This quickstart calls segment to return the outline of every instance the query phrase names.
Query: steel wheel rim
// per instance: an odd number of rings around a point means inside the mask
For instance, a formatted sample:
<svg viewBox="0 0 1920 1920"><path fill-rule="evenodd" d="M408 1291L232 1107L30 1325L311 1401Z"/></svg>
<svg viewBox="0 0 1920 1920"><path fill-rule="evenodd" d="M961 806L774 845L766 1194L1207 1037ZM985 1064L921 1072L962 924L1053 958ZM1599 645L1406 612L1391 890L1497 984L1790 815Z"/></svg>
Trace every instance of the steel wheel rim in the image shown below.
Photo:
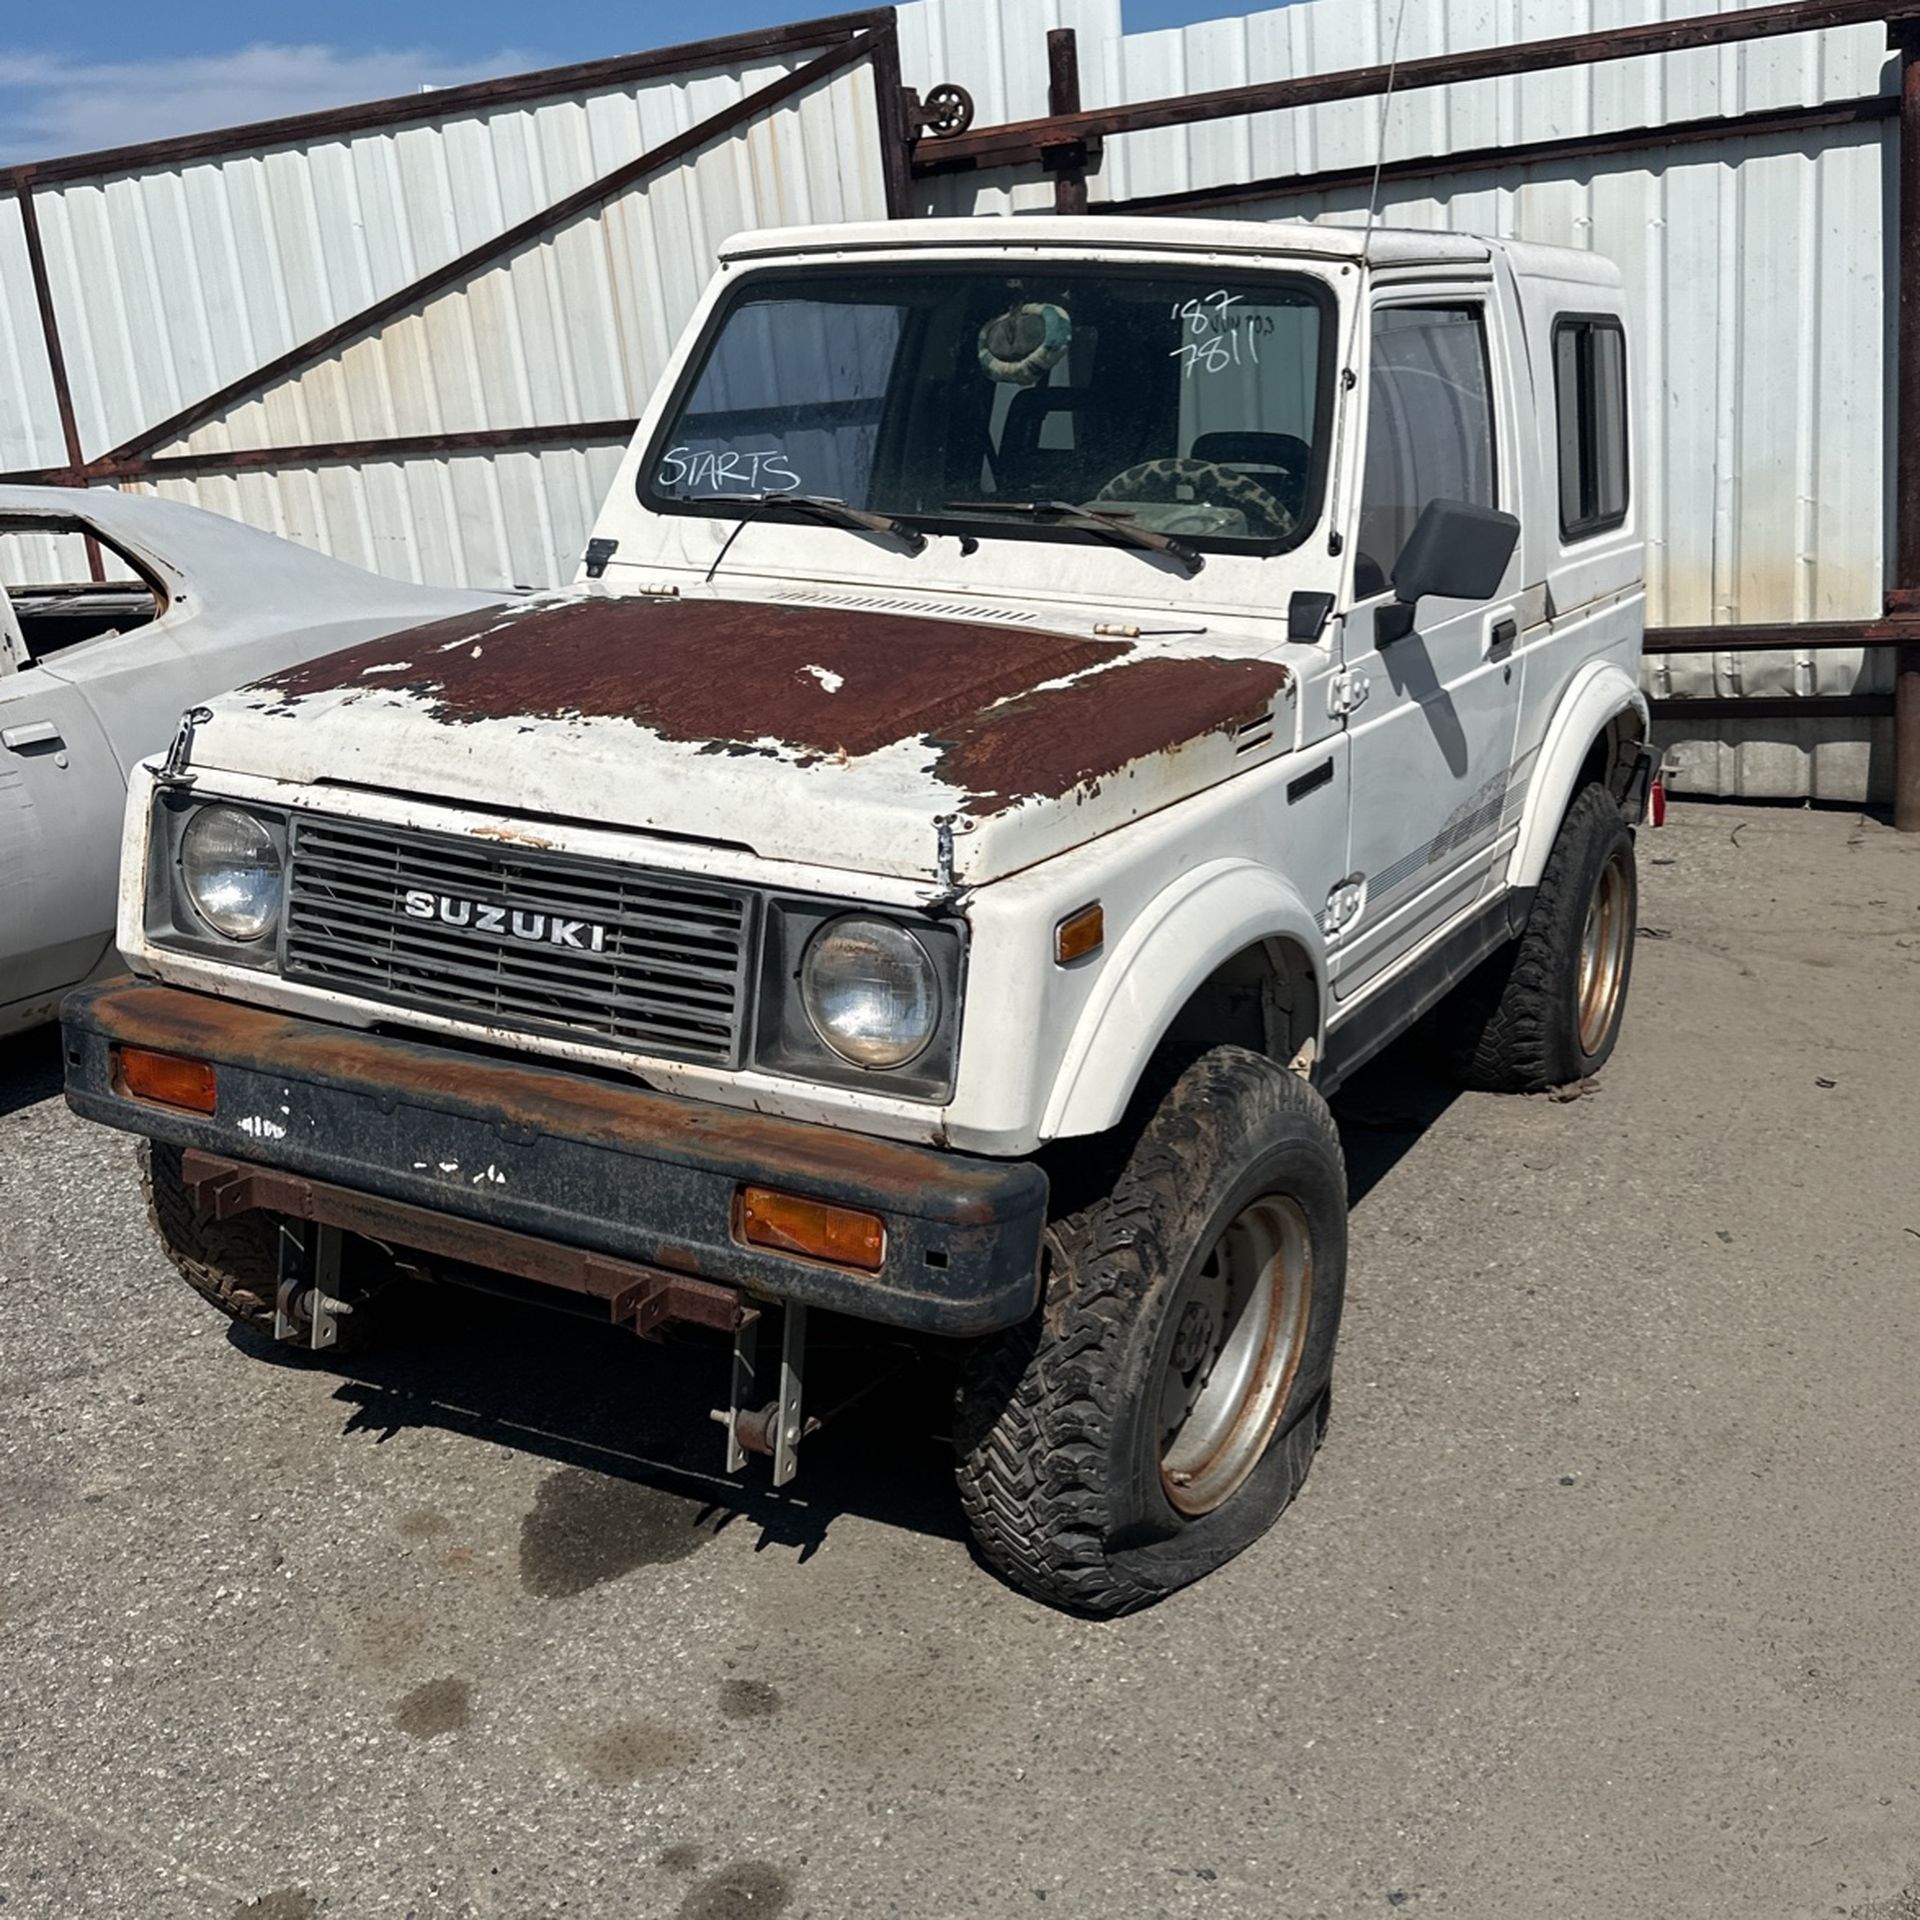
<svg viewBox="0 0 1920 1920"><path fill-rule="evenodd" d="M1252 1203L1234 1219L1188 1278L1173 1306L1173 1327L1162 1370L1158 1410L1162 1490L1172 1507L1191 1518L1214 1510L1244 1483L1266 1450L1287 1404L1305 1344L1312 1294L1312 1242L1305 1215L1294 1201L1271 1194Z"/></svg>
<svg viewBox="0 0 1920 1920"><path fill-rule="evenodd" d="M1589 903L1581 944L1577 994L1578 1037L1582 1052L1590 1056L1598 1052L1615 1020L1632 931L1628 923L1631 892L1627 853L1618 850L1611 855L1599 875Z"/></svg>

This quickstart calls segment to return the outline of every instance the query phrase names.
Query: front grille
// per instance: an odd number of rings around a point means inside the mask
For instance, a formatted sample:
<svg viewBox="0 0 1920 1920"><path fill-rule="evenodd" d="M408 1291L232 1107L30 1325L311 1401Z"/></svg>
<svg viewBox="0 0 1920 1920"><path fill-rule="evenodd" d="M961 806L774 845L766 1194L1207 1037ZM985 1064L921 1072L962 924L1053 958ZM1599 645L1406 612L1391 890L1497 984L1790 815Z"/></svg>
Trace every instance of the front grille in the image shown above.
<svg viewBox="0 0 1920 1920"><path fill-rule="evenodd" d="M610 863L368 823L295 814L292 827L283 964L286 975L364 998L480 1019L491 1025L585 1037L656 1056L736 1066L741 1054L753 900L746 892Z"/></svg>

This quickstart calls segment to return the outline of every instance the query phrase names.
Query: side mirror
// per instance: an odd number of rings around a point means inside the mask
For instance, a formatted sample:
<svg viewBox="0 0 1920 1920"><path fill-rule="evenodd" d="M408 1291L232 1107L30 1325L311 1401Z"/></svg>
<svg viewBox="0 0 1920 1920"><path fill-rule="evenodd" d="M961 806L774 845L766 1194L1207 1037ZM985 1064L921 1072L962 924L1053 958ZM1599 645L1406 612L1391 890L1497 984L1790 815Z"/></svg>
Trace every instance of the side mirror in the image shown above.
<svg viewBox="0 0 1920 1920"><path fill-rule="evenodd" d="M1394 603L1375 615L1375 645L1396 641L1412 630L1418 601L1430 596L1452 599L1487 600L1498 591L1520 534L1518 518L1498 510L1445 498L1429 501L1393 566Z"/></svg>

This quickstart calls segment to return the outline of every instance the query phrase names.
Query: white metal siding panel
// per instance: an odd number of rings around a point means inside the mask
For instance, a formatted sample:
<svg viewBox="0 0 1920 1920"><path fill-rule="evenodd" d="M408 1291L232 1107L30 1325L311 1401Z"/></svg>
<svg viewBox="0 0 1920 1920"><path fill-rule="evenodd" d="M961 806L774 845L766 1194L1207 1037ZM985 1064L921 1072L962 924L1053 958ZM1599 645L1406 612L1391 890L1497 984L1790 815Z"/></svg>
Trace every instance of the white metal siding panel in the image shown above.
<svg viewBox="0 0 1920 1920"><path fill-rule="evenodd" d="M645 85L123 178L46 188L37 200L71 365L83 447L95 455L757 90L813 56L804 52ZM746 227L884 216L873 77L864 62L833 75L619 196L155 452L259 447L636 416L728 236ZM170 478L152 490L214 508L391 575L438 583L547 585L570 578L620 449L612 445Z"/></svg>
<svg viewBox="0 0 1920 1920"><path fill-rule="evenodd" d="M21 210L16 197L0 198L0 470L29 469L63 464L65 451L39 313L30 273Z"/></svg>

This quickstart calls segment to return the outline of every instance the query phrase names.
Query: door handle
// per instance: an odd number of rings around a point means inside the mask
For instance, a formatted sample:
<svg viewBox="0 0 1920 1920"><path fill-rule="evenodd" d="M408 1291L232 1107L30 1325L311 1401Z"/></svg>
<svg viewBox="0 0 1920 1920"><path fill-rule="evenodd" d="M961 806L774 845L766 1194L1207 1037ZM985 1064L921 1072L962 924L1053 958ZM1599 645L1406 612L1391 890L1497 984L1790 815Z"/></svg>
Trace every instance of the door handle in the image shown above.
<svg viewBox="0 0 1920 1920"><path fill-rule="evenodd" d="M1491 659L1512 648L1517 640L1519 630L1517 618L1509 616L1496 620L1490 629L1487 647L1487 657Z"/></svg>
<svg viewBox="0 0 1920 1920"><path fill-rule="evenodd" d="M52 721L36 721L0 730L0 745L11 751L20 752L34 746L47 745L65 745L58 724Z"/></svg>

